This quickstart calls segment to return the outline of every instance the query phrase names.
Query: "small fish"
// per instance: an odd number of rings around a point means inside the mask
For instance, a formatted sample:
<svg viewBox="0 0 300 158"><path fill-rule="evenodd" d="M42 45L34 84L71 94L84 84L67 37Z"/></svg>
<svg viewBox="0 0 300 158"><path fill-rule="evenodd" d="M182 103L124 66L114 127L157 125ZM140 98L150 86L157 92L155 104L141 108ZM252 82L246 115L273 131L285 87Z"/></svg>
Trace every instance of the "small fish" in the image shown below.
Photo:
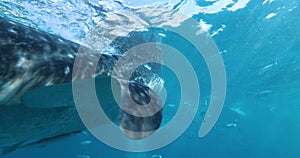
<svg viewBox="0 0 300 158"><path fill-rule="evenodd" d="M86 155L76 155L76 158L90 158L90 156Z"/></svg>
<svg viewBox="0 0 300 158"><path fill-rule="evenodd" d="M162 158L162 156L160 155L152 155L152 157L150 158Z"/></svg>
<svg viewBox="0 0 300 158"><path fill-rule="evenodd" d="M264 97L274 92L270 90L266 90L257 92L248 93L248 95L253 95L259 97Z"/></svg>
<svg viewBox="0 0 300 158"><path fill-rule="evenodd" d="M87 141L83 141L79 144L83 145L87 145L92 143L92 141L86 140Z"/></svg>
<svg viewBox="0 0 300 158"><path fill-rule="evenodd" d="M88 132L86 131L85 131L80 132L84 135L89 136Z"/></svg>
<svg viewBox="0 0 300 158"><path fill-rule="evenodd" d="M246 116L246 113L243 111L242 110L240 107L230 107L230 111L231 110L241 116Z"/></svg>
<svg viewBox="0 0 300 158"><path fill-rule="evenodd" d="M235 123L229 123L225 125L225 126L229 128L233 127L237 127L237 124Z"/></svg>
<svg viewBox="0 0 300 158"><path fill-rule="evenodd" d="M168 104L169 107L175 107L177 105L173 104Z"/></svg>
<svg viewBox="0 0 300 158"><path fill-rule="evenodd" d="M273 63L271 64L270 64L266 66L261 69L260 69L258 74L260 75L270 70L274 65Z"/></svg>

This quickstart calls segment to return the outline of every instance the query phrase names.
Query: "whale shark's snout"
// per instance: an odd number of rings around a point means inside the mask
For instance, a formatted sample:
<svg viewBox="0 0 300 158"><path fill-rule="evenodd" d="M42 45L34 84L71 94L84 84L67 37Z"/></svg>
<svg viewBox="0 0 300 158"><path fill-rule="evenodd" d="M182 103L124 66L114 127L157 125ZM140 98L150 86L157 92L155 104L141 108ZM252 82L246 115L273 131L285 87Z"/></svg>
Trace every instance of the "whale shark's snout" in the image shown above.
<svg viewBox="0 0 300 158"><path fill-rule="evenodd" d="M121 131L128 137L132 139L142 139L152 134L159 128L162 121L162 104L160 99L154 91L148 87L138 83L134 82L130 82L127 88L122 88L121 100L122 108L120 111L119 119L119 123ZM142 109L136 108L133 104L143 107L143 106L146 108Z"/></svg>

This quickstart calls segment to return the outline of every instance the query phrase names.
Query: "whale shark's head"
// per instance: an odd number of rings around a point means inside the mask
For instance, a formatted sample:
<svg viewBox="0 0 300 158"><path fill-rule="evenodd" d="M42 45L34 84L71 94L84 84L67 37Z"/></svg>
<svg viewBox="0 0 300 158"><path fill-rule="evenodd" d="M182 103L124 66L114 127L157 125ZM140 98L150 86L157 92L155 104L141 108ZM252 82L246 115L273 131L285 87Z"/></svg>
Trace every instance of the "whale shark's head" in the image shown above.
<svg viewBox="0 0 300 158"><path fill-rule="evenodd" d="M162 119L162 104L160 99L154 91L148 87L138 83L134 82L129 82L128 88L122 88L121 103L123 108L120 110L119 121L120 128L125 135L132 139L141 139L146 137L150 135L156 131L159 127L161 123ZM143 109L136 108L137 107L132 104L146 108Z"/></svg>

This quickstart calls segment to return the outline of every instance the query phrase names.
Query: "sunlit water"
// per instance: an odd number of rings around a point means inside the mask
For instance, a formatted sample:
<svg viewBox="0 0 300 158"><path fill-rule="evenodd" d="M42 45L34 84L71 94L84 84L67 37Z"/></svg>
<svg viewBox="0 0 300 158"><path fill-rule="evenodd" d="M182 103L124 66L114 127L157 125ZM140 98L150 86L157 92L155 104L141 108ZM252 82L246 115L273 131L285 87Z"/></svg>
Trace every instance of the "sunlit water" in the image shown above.
<svg viewBox="0 0 300 158"><path fill-rule="evenodd" d="M47 146L43 148L26 148L18 150L8 155L7 158L37 157L63 157L67 158L76 157L80 158L121 157L152 158L157 157L167 158L184 157L283 157L300 157L299 143L300 123L300 102L299 98L300 94L300 33L299 29L300 23L300 2L296 0L285 1L281 0L237 0L233 1L227 0L175 1L160 1L154 3L147 0L141 1L98 1L94 0L88 1L74 0L64 1L60 0L42 1L18 1L2 0L0 4L0 16L17 21L24 24L62 37L76 42L81 43L91 30L102 20L111 13L128 7L134 9L144 6L156 6L172 8L176 12L191 16L198 21L204 30L209 32L216 43L223 58L226 69L228 87L226 101L220 118L212 131L205 138L199 138L197 133L203 118L203 111L209 100L210 89L209 74L204 62L189 43L173 34L163 31L162 42L175 47L188 57L193 65L197 69L201 90L200 108L194 121L185 133L174 142L163 148L154 151L142 153L130 153L116 150L105 145L90 135L81 134ZM179 98L178 82L172 73L166 73L172 76L164 76L167 89L170 94L164 110L164 123L168 122L176 112Z"/></svg>

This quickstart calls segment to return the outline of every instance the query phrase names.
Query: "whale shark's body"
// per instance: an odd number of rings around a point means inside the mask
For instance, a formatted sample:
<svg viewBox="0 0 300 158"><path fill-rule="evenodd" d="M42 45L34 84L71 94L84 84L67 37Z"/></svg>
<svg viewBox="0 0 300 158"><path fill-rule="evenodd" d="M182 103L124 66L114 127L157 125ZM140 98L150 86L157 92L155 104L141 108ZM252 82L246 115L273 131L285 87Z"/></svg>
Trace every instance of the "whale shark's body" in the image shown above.
<svg viewBox="0 0 300 158"><path fill-rule="evenodd" d="M61 101L54 102L48 105L46 98L32 97L28 97L24 99L24 96L31 96L31 93L41 89L41 93L45 92L44 96L47 95L47 91L56 90L55 87L66 87L70 88L72 77L73 64L80 45L64 39L20 24L0 17L0 123L0 144L6 144L15 143L33 140L40 140L53 137L64 134L84 130L85 128L78 115L75 106L63 105ZM138 124L135 126L134 121L148 125L147 129L156 130L159 126L162 118L161 111L151 117L142 118L138 118L128 114L121 110L116 106L112 106L111 98L107 98L103 108L106 113L113 122L122 121L129 118L136 118L131 120L125 120L128 126L124 127L127 131L137 127L145 127ZM96 76L100 77L100 91L102 91L101 85L106 79L102 81L101 77L105 78L109 77L113 67L122 54L130 48L139 43L131 41L128 45L118 48L121 53L115 54L102 54L97 67ZM150 94L150 97L157 97L148 87L139 83L132 82L133 85L139 85L137 89L132 88L139 93ZM85 54L90 58L94 58L95 54ZM130 137L134 139L139 139L141 138ZM106 93L105 90L100 95ZM43 108L43 104L48 106ZM140 132L144 129L138 129ZM142 92L147 90L147 93ZM39 101L37 105L36 100Z"/></svg>
<svg viewBox="0 0 300 158"><path fill-rule="evenodd" d="M70 41L66 40L54 35L48 34L44 32L32 29L12 21L9 21L3 18L0 18L0 48L1 55L0 58L0 104L17 104L19 97L23 95L27 91L37 87L62 83L70 82L72 78L73 63L80 45ZM98 75L108 75L116 61L118 60L119 56L102 54L101 57L99 66ZM90 54L88 54L90 58L94 57Z"/></svg>

